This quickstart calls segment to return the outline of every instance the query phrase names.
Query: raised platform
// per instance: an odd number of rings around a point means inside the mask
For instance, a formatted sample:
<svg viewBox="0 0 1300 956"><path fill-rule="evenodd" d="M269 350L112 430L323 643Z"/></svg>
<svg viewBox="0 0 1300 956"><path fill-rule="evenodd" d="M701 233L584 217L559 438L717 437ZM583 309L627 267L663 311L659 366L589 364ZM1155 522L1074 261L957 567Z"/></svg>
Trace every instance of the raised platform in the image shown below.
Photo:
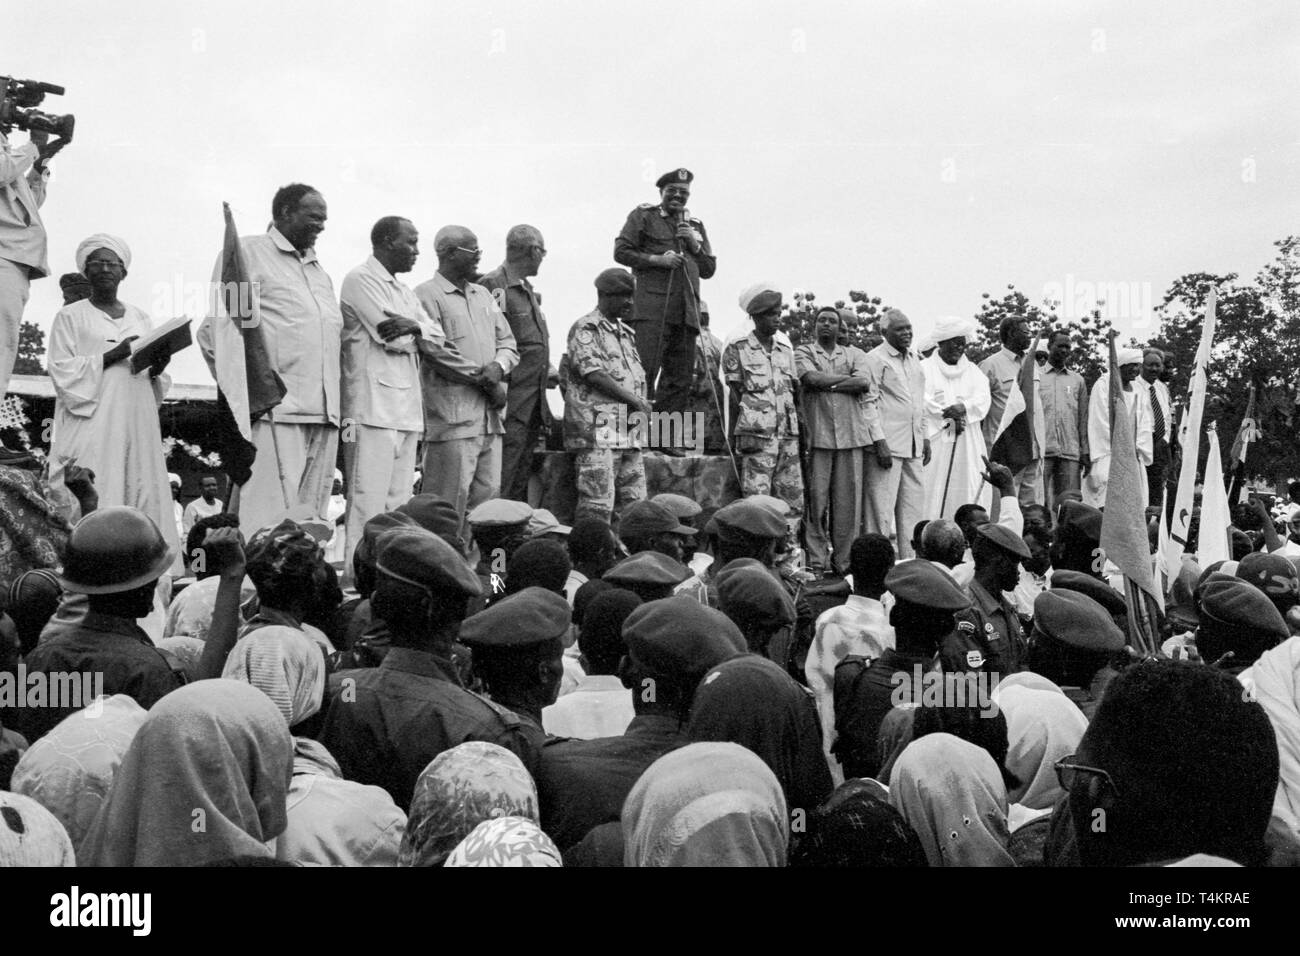
<svg viewBox="0 0 1300 956"><path fill-rule="evenodd" d="M724 456L675 457L656 452L644 452L643 457L646 474L648 494L675 493L692 499L701 505L705 519L722 506L740 497L740 488L729 459ZM534 473L530 488L530 500L533 506L549 509L561 523L571 523L576 503L576 490L572 453L547 451L535 453Z"/></svg>

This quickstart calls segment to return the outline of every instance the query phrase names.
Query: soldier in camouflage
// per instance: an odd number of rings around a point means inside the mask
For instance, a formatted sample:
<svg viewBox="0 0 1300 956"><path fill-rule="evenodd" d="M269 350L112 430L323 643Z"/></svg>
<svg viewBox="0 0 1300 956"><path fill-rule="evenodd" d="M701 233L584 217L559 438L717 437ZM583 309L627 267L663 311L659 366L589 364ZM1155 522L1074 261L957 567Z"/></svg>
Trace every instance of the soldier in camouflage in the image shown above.
<svg viewBox="0 0 1300 956"><path fill-rule="evenodd" d="M631 314L635 281L626 269L608 268L594 280L598 293L597 308L576 322L570 331L567 344L568 372L564 421L565 449L574 452L578 499L573 520L594 517L609 523L616 501L620 512L626 505L647 497L638 418L644 415L647 422L652 407L646 398L646 379L632 330L623 320Z"/></svg>
<svg viewBox="0 0 1300 956"><path fill-rule="evenodd" d="M767 283L759 283L741 293L740 304L754 321L754 329L747 337L728 343L723 353L722 364L724 379L729 388L729 414L732 448L740 460L742 495L770 494L786 502L791 512L787 520L792 534L796 534L805 504L795 404L797 381L792 347L775 336L782 303L780 292Z"/></svg>
<svg viewBox="0 0 1300 956"><path fill-rule="evenodd" d="M722 455L727 453L722 409L725 403L724 393L720 378L722 342L709 331L709 314L707 304L700 301L700 326L692 385L690 412L699 417L695 420L704 422L703 439L703 450L705 455Z"/></svg>

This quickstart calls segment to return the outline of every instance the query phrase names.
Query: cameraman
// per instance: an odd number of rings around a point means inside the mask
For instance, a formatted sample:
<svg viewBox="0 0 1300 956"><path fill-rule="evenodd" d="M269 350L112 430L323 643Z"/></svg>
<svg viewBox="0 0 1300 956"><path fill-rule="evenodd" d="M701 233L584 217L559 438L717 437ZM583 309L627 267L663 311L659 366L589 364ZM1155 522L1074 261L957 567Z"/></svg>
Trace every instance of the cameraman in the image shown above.
<svg viewBox="0 0 1300 956"><path fill-rule="evenodd" d="M12 149L4 132L0 130L0 395L6 392L16 359L20 324L29 292L30 279L49 275L46 233L38 210L45 198L48 175L47 162L66 144L63 138L50 143L48 132L32 130L28 144Z"/></svg>

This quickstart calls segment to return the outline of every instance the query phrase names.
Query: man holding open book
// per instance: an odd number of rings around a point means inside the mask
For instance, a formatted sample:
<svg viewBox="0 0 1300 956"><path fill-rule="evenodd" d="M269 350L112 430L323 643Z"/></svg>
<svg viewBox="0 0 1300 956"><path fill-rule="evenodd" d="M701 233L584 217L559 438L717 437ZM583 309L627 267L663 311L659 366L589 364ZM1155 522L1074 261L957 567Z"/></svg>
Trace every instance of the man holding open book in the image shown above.
<svg viewBox="0 0 1300 956"><path fill-rule="evenodd" d="M154 520L173 554L179 549L166 466L162 450L158 408L169 387L171 378L164 373L172 351L165 347L133 354L140 345L154 339L151 318L140 308L118 300L117 291L131 264L131 253L123 239L101 233L84 240L75 251L78 268L90 278L91 297L61 308L52 322L47 366L57 394L50 460L50 484L59 485L70 461L94 472L101 507L124 504L138 509ZM151 361L137 361L151 355Z"/></svg>

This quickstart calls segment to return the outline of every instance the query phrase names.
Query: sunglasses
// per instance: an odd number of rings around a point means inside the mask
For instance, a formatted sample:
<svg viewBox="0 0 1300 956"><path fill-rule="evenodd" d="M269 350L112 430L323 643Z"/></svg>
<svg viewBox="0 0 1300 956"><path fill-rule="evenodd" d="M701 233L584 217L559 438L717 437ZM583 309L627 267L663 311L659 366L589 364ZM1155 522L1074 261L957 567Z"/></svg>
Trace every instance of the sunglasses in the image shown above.
<svg viewBox="0 0 1300 956"><path fill-rule="evenodd" d="M1119 797L1119 791L1112 777L1104 770L1074 762L1077 755L1072 754L1057 761L1054 766L1059 782L1064 790L1071 791L1080 774L1088 774L1100 777L1105 785L1109 786L1115 795Z"/></svg>

